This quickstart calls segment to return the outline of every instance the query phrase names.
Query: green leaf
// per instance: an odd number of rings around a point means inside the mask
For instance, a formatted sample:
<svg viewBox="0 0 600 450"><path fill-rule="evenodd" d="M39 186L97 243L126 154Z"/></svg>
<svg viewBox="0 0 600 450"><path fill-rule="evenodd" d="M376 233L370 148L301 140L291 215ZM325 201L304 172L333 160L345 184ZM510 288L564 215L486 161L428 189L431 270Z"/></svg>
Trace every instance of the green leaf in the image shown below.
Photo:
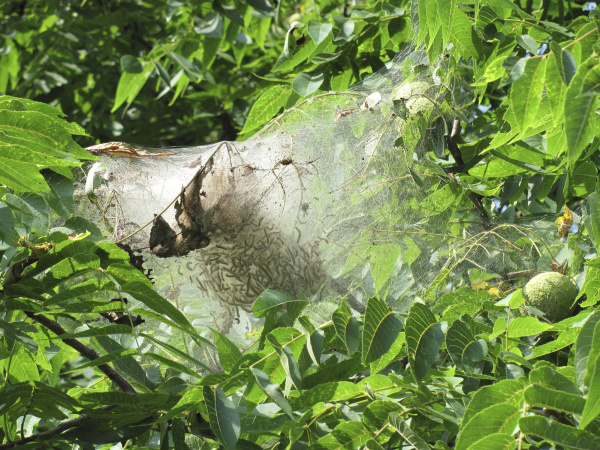
<svg viewBox="0 0 600 450"><path fill-rule="evenodd" d="M281 392L278 385L271 382L267 374L260 370L253 367L250 368L255 380L262 391L269 397L292 419L294 418L290 405Z"/></svg>
<svg viewBox="0 0 600 450"><path fill-rule="evenodd" d="M235 406L227 397L221 388L210 386L204 386L202 391L208 412L210 426L213 431L221 443L229 450L233 450L239 438L241 428L239 415Z"/></svg>
<svg viewBox="0 0 600 450"><path fill-rule="evenodd" d="M473 416L471 420L465 423L464 417L460 430L456 444L456 450L464 450L471 449L475 443L489 435L494 434L512 434L522 414L522 405L518 406L511 404L503 403L505 404L497 404L488 407Z"/></svg>
<svg viewBox="0 0 600 450"><path fill-rule="evenodd" d="M141 73L144 68L143 64L135 56L129 55L123 55L120 60L121 68L124 72L131 73Z"/></svg>
<svg viewBox="0 0 600 450"><path fill-rule="evenodd" d="M136 299L143 303L152 310L160 314L164 314L184 329L189 330L193 334L197 334L194 328L189 322L187 318L174 306L167 300L157 293L150 287L146 284L139 281L132 281L121 286L122 291L131 295Z"/></svg>
<svg viewBox="0 0 600 450"><path fill-rule="evenodd" d="M517 36L516 39L517 43L523 48L533 55L537 55L537 49L538 45L535 40L531 37L527 35L523 35L521 36Z"/></svg>
<svg viewBox="0 0 600 450"><path fill-rule="evenodd" d="M583 391L589 383L590 377L592 370L587 370L595 367L595 362L593 358L588 361L590 355L598 355L600 351L600 317L600 310L595 310L590 316L582 327L576 342L575 351L574 367L578 386Z"/></svg>
<svg viewBox="0 0 600 450"><path fill-rule="evenodd" d="M442 323L438 323L433 315L427 306L421 303L414 303L410 309L408 318L406 320L406 337L408 356L409 360L415 379L419 382L425 377L437 357L437 353L441 345L444 341L444 328Z"/></svg>
<svg viewBox="0 0 600 450"><path fill-rule="evenodd" d="M524 393L525 401L530 405L536 407L542 407L567 413L581 415L584 410L586 402L584 398L580 395L571 394L542 386L538 384L533 384L526 389ZM585 427L585 424L580 427Z"/></svg>
<svg viewBox="0 0 600 450"><path fill-rule="evenodd" d="M344 17L338 16L334 16L334 20L339 28L339 30L333 39L333 43L340 45L352 39L354 36L353 34L355 26L354 20Z"/></svg>
<svg viewBox="0 0 600 450"><path fill-rule="evenodd" d="M454 322L448 330L446 337L446 344L448 352L458 369L467 371L467 373L473 373L477 368L477 363L485 358L488 350L487 343L482 339L475 339L468 324L460 320Z"/></svg>
<svg viewBox="0 0 600 450"><path fill-rule="evenodd" d="M135 99L152 73L154 65L150 62L145 62L143 65L143 70L139 73L135 73L123 72L119 80L115 97L115 101L110 113L117 111L116 110L127 101L127 108Z"/></svg>
<svg viewBox="0 0 600 450"><path fill-rule="evenodd" d="M197 81L202 78L202 74L200 70L196 65L189 60L183 56L175 52L171 51L167 51L167 53L171 58L175 62L181 67L189 78L193 81Z"/></svg>
<svg viewBox="0 0 600 450"><path fill-rule="evenodd" d="M387 424L390 413L395 413L402 412L402 406L398 403L394 401L384 400L377 400L370 402L363 412L363 421L371 430L377 431Z"/></svg>
<svg viewBox="0 0 600 450"><path fill-rule="evenodd" d="M271 4L268 0L248 0L248 4L258 11L269 16L274 14L274 10L272 5Z"/></svg>
<svg viewBox="0 0 600 450"><path fill-rule="evenodd" d="M563 50L557 42L553 40L550 43L550 48L555 57L554 59L554 63L559 74L565 86L568 86L577 70L577 64L572 54L568 50Z"/></svg>
<svg viewBox="0 0 600 450"><path fill-rule="evenodd" d="M567 144L567 160L571 171L594 135L595 135L595 113L596 95L582 94L582 90L585 76L590 71L596 67L596 63L590 59L582 64L573 78L566 92L566 98L564 114L565 120L565 128Z"/></svg>
<svg viewBox="0 0 600 450"><path fill-rule="evenodd" d="M145 333L140 333L140 336L144 337L149 340L154 342L158 346L182 359L187 361L206 372L212 371L208 366L192 356L180 350L175 347L160 340L152 336ZM212 343L208 341L203 342L208 348L213 348Z"/></svg>
<svg viewBox="0 0 600 450"><path fill-rule="evenodd" d="M594 192L588 197L589 213L589 222L587 223L587 227L589 231L592 238L597 251L600 252L600 195L598 192Z"/></svg>
<svg viewBox="0 0 600 450"><path fill-rule="evenodd" d="M112 324L110 325L102 326L90 328L85 330L72 333L66 333L58 336L58 338L63 339L72 339L92 337L103 336L115 335L120 334L132 334L132 329L130 325L120 324Z"/></svg>
<svg viewBox="0 0 600 450"><path fill-rule="evenodd" d="M372 432L360 421L347 421L339 424L328 434L318 439L317 443L314 447L315 450L332 449L355 449L359 448L372 438Z"/></svg>
<svg viewBox="0 0 600 450"><path fill-rule="evenodd" d="M494 433L483 438L477 441L473 444L473 448L480 450L515 450L518 446L518 441L511 434L507 433Z"/></svg>
<svg viewBox="0 0 600 450"><path fill-rule="evenodd" d="M466 59L471 58L477 58L479 53L479 39L472 27L469 17L460 9L456 8L454 12L454 22L450 34L450 41L458 50L458 57L462 56ZM441 21L446 20L446 18L442 18Z"/></svg>
<svg viewBox="0 0 600 450"><path fill-rule="evenodd" d="M216 39L221 38L223 31L223 19L221 15L216 12L212 12L203 18L196 17L194 21L195 22L194 31L199 34L204 35L209 38L213 38Z"/></svg>
<svg viewBox="0 0 600 450"><path fill-rule="evenodd" d="M313 20L309 20L307 29L309 35L313 40L317 44L321 43L331 32L333 28L333 25L329 23L321 23Z"/></svg>
<svg viewBox="0 0 600 450"><path fill-rule="evenodd" d="M568 448L586 450L593 448L600 448L600 438L591 433L566 425L557 422L549 418L538 416L528 416L522 418L517 422L522 433L529 435L536 436L548 441Z"/></svg>
<svg viewBox="0 0 600 450"><path fill-rule="evenodd" d="M30 382L20 382L22 383L9 384L5 384L0 391L1 398L0 403L0 414L4 415L11 412L17 417L18 417L24 414L30 401L34 388L34 383Z"/></svg>
<svg viewBox="0 0 600 450"><path fill-rule="evenodd" d="M73 369L63 372L66 373L70 373L80 371L92 367L96 367L102 364L107 364L127 356L138 354L136 349L122 349L99 357Z"/></svg>
<svg viewBox="0 0 600 450"><path fill-rule="evenodd" d="M536 317L517 317L510 322L508 326L508 337L515 338L526 336L530 336L541 333L552 328L552 325L540 322Z"/></svg>
<svg viewBox="0 0 600 450"><path fill-rule="evenodd" d="M300 410L308 408L318 403L337 402L342 403L358 396L363 396L364 392L363 388L353 383L345 381L333 382L324 383L307 390L304 390L299 397L290 400L293 410Z"/></svg>
<svg viewBox="0 0 600 450"><path fill-rule="evenodd" d="M302 97L308 96L315 92L321 85L323 83L324 79L323 73L300 73L296 77L292 83L292 88L296 93Z"/></svg>
<svg viewBox="0 0 600 450"><path fill-rule="evenodd" d="M291 297L277 291L267 289L262 292L258 298L254 303L252 307L252 311L255 317L260 318L265 316L272 311L279 311L284 304L294 301Z"/></svg>
<svg viewBox="0 0 600 450"><path fill-rule="evenodd" d="M190 368L178 362L171 359L155 353L149 352L145 352L144 356L148 357L154 360L159 363L163 367L167 367L179 372L184 373L194 378L201 379L203 376Z"/></svg>
<svg viewBox="0 0 600 450"><path fill-rule="evenodd" d="M8 374L11 379L17 382L34 381L39 381L40 377L37 364L35 362L31 354L27 351L21 351L21 353L15 354L10 361L10 364Z"/></svg>
<svg viewBox="0 0 600 450"><path fill-rule="evenodd" d="M530 383L545 386L554 390L558 390L576 395L580 395L580 392L571 379L556 371L555 367L550 367L546 364L542 365L539 362L534 369L530 372L529 377Z"/></svg>
<svg viewBox="0 0 600 450"><path fill-rule="evenodd" d="M264 125L269 120L275 116L286 103L292 91L289 86L281 85L275 85L266 90L254 103L249 113L243 128L241 134L247 133Z"/></svg>
<svg viewBox="0 0 600 450"><path fill-rule="evenodd" d="M230 374L236 363L241 356L240 350L238 348L230 339L215 329L211 329L215 338L215 342L219 357L219 361L225 373Z"/></svg>
<svg viewBox="0 0 600 450"><path fill-rule="evenodd" d="M517 121L520 125L520 130L526 131L534 121L540 105L544 86L545 72L545 59L534 59L532 58L527 60L526 69L525 74L513 83L510 95L512 101L511 105Z"/></svg>
<svg viewBox="0 0 600 450"><path fill-rule="evenodd" d="M136 360L131 356L127 356L123 358L112 362L116 370L123 375L134 380L149 391L153 391L155 388L155 384L148 379L146 372ZM123 346L108 336L98 336L94 338L106 352L111 353L126 350Z"/></svg>
<svg viewBox="0 0 600 450"><path fill-rule="evenodd" d="M414 448L418 450L427 450L431 448L424 439L415 434L415 433L408 425L405 419L401 416L395 413L391 413L389 416L389 421L394 430L402 436L403 440L410 444Z"/></svg>
<svg viewBox="0 0 600 450"><path fill-rule="evenodd" d="M597 353L593 353L592 357L594 360L594 364L590 366L588 361L588 372L592 371L589 376L590 380L589 385L589 389L587 393L587 398L581 416L579 427L583 429L587 427L600 413L600 357L598 357Z"/></svg>
<svg viewBox="0 0 600 450"><path fill-rule="evenodd" d="M595 66L586 74L583 81L580 95L595 95L600 94L600 66Z"/></svg>
<svg viewBox="0 0 600 450"><path fill-rule="evenodd" d="M442 29L443 41L443 46L446 47L450 41L451 36L451 32L453 28L454 24L454 15L457 10L456 0L446 0L442 1L437 1L437 14L440 19L440 24Z"/></svg>
<svg viewBox="0 0 600 450"><path fill-rule="evenodd" d="M364 323L362 335L362 363L367 364L378 359L386 353L395 341L402 328L403 324L401 318L388 307L383 300L373 297L368 300L364 319Z"/></svg>
<svg viewBox="0 0 600 450"><path fill-rule="evenodd" d="M281 364L284 369L289 380L300 393L302 392L302 380L298 364L291 349L286 346L281 348L278 352L280 357Z"/></svg>
<svg viewBox="0 0 600 450"><path fill-rule="evenodd" d="M357 319L353 317L351 312L347 305L346 299L344 298L339 308L337 308L332 317L332 320L338 336L345 345L348 355L351 355L358 350L360 342L360 331Z"/></svg>
<svg viewBox="0 0 600 450"><path fill-rule="evenodd" d="M468 405L463 418L461 429L478 428L478 427L469 426L469 422L473 421L477 415L491 407L502 404L508 405L512 408L521 409L524 401L524 392L527 386L522 381L514 380L502 380L492 385L483 387L476 391ZM476 424L479 422L472 422Z"/></svg>

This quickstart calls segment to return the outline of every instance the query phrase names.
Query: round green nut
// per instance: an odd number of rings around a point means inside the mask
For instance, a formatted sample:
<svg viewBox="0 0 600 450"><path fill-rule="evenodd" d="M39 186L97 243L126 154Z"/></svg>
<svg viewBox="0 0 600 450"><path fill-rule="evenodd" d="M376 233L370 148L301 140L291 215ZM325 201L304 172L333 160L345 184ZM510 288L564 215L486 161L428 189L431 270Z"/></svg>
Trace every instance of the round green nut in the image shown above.
<svg viewBox="0 0 600 450"><path fill-rule="evenodd" d="M531 306L543 312L548 320L553 323L561 321L573 314L575 307L574 302L578 294L578 288L569 277L556 272L545 272L537 275L526 284L523 289L523 296L525 300L524 306ZM525 314L529 314L527 310L522 306L520 310Z"/></svg>
<svg viewBox="0 0 600 450"><path fill-rule="evenodd" d="M435 105L428 99L435 96L435 89L431 89L436 86L426 81L422 80L420 81L412 81L406 82L397 88L392 95L392 100L404 100L408 113L413 115L430 109Z"/></svg>

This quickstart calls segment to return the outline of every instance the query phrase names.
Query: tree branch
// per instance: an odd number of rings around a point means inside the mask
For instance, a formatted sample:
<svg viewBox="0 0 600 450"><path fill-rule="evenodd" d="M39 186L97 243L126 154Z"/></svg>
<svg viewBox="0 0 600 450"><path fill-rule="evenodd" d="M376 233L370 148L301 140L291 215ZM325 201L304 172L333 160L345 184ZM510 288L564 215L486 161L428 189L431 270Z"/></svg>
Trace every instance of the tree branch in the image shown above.
<svg viewBox="0 0 600 450"><path fill-rule="evenodd" d="M138 394L127 380L108 364L100 364L97 367L124 392L133 395ZM59 336L67 333L65 329L58 323L41 314L34 314L30 312L25 312L31 319L35 320ZM80 342L77 339L68 338L61 340L66 344L77 350L81 354L90 360L94 360L100 357L96 351Z"/></svg>
<svg viewBox="0 0 600 450"><path fill-rule="evenodd" d="M42 439L59 434L67 430L81 425L92 418L89 415L83 414L76 418L62 422L52 429L23 438L19 440L8 442L0 445L0 450L12 448L37 440ZM108 364L101 364L96 366L112 381L123 391L133 396L137 393L128 381L118 373ZM65 329L58 323L41 314L35 314L31 312L25 312L27 316L41 324L59 336L67 333ZM96 351L73 338L67 338L62 341L76 350L81 354L90 360L94 360L100 357ZM115 405L107 405L98 409L105 411L115 408Z"/></svg>
<svg viewBox="0 0 600 450"><path fill-rule="evenodd" d="M457 144L456 145L455 138L460 134L460 122L458 118L455 118L453 122L453 126L450 134L444 137L448 149L453 157L459 172L463 170L465 164ZM471 191L469 194L469 198L475 207L485 227L489 227L491 223L486 211L481 201L481 196Z"/></svg>
<svg viewBox="0 0 600 450"><path fill-rule="evenodd" d="M47 438L61 433L67 430L81 425L92 418L87 415L83 414L76 418L62 422L52 429L17 440L8 442L0 445L0 450L8 449L23 445L33 441ZM98 409L105 411L115 408L115 405L107 405Z"/></svg>

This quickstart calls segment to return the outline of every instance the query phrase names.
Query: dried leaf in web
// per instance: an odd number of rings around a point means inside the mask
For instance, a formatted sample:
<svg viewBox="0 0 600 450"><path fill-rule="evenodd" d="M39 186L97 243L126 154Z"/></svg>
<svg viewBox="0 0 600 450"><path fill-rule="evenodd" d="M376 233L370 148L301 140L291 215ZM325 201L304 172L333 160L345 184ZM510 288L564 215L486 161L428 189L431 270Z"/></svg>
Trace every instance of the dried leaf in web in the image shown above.
<svg viewBox="0 0 600 450"><path fill-rule="evenodd" d="M145 252L146 265L152 268L156 286L199 324L228 330L236 313L241 315L243 326L253 326L244 314L264 289L275 289L293 297L302 294L313 300L347 296L349 304L359 311L370 296L377 295L396 308L407 309L411 299L433 287L448 286L450 274L473 269L499 273L514 263L523 268L522 258L514 253L538 250L535 244L528 244L526 232L510 226L484 230L474 210L463 213L466 225L453 228L449 222L462 191L458 184L433 162L436 157L445 156L444 141L457 117L466 120L465 109L473 100L469 87L459 80L449 79L445 58L430 62L424 52L408 49L397 56L386 69L367 78L361 85L347 92L319 93L286 111L248 141L224 142L208 146L172 149L160 158L122 158L103 152L104 175L96 191L95 221L108 224L115 241L125 240L132 248ZM525 240L520 245L506 246L508 232Z"/></svg>

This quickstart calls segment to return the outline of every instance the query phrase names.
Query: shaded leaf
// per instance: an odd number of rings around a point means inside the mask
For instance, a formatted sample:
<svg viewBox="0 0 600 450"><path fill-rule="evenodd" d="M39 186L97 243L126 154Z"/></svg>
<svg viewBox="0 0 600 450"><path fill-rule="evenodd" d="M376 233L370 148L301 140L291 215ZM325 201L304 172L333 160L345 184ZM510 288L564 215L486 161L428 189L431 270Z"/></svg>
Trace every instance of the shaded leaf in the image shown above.
<svg viewBox="0 0 600 450"><path fill-rule="evenodd" d="M333 28L333 25L329 23L322 23L312 20L310 20L307 27L308 33L315 43L318 44L322 42L331 32Z"/></svg>
<svg viewBox="0 0 600 450"><path fill-rule="evenodd" d="M437 357L437 353L441 345L444 341L444 332L442 323L438 323L428 307L420 303L414 303L410 309L408 318L406 320L406 338L409 362L416 380L421 381L425 376L431 367Z"/></svg>
<svg viewBox="0 0 600 450"><path fill-rule="evenodd" d="M297 75L292 84L292 89L302 97L308 96L315 92L321 85L323 83L324 79L323 73L302 73Z"/></svg>
<svg viewBox="0 0 600 450"><path fill-rule="evenodd" d="M228 449L234 449L239 438L241 428L239 415L235 406L227 397L221 388L210 386L204 386L202 391L208 412L209 420L211 428L221 443Z"/></svg>
<svg viewBox="0 0 600 450"><path fill-rule="evenodd" d="M567 50L563 50L556 41L550 41L550 48L555 57L554 59L554 63L559 74L565 86L568 86L577 70L577 64L572 54Z"/></svg>
<svg viewBox="0 0 600 450"><path fill-rule="evenodd" d="M468 324L460 320L454 322L448 330L446 337L446 344L448 352L455 363L458 369L465 370L469 373L474 372L477 367L477 363L483 359L487 354L488 349L487 344L483 339L475 339Z"/></svg>
<svg viewBox="0 0 600 450"><path fill-rule="evenodd" d="M383 356L390 348L395 341L402 328L403 324L399 316L388 307L383 300L373 297L368 300L364 319L364 323L362 335L362 363L367 364Z"/></svg>
<svg viewBox="0 0 600 450"><path fill-rule="evenodd" d="M574 365L577 383L580 389L584 390L589 383L590 377L590 371L587 369L595 366L594 358L588 361L590 355L598 355L600 351L600 325L597 324L600 322L600 311L597 310L592 313L583 326L580 331L576 343Z"/></svg>
<svg viewBox="0 0 600 450"><path fill-rule="evenodd" d="M339 338L341 339L344 344L349 355L350 355L357 351L360 343L360 331L357 319L353 317L350 310L347 305L345 297L340 306L337 308L332 317L333 323Z"/></svg>
<svg viewBox="0 0 600 450"><path fill-rule="evenodd" d="M278 385L271 382L267 374L260 370L252 367L250 369L258 385L264 393L274 401L290 418L294 418L291 407L281 392Z"/></svg>

